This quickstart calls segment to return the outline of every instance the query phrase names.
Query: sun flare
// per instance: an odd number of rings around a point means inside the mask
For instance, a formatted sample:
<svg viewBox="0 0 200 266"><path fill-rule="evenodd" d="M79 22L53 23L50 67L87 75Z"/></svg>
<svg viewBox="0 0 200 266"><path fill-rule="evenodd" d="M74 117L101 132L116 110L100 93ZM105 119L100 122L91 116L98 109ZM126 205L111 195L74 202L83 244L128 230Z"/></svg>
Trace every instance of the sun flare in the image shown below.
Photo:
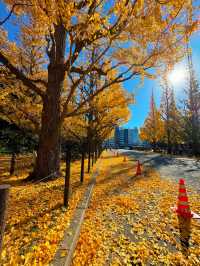
<svg viewBox="0 0 200 266"><path fill-rule="evenodd" d="M174 68L168 75L168 79L172 85L176 87L181 85L184 84L187 78L187 71L185 67L181 66L178 66Z"/></svg>

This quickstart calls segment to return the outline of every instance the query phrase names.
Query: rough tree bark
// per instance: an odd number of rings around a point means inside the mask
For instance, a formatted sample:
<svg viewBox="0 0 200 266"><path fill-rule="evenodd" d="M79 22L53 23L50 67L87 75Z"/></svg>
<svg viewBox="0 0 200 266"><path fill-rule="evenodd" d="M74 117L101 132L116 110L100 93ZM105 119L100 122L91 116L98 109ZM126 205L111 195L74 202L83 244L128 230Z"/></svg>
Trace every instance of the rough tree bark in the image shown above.
<svg viewBox="0 0 200 266"><path fill-rule="evenodd" d="M50 62L48 68L48 81L46 94L43 100L42 120L41 123L42 126L39 138L39 148L37 152L37 156L36 161L33 172L29 177L29 179L35 179L37 180L49 176L49 178L53 178L59 174L60 164L60 157L61 135L61 94L65 75L64 66L65 59L64 59L66 43L66 31L62 25L58 25L55 27L54 40L54 45L52 45L51 51L48 53Z"/></svg>
<svg viewBox="0 0 200 266"><path fill-rule="evenodd" d="M42 119L42 124L39 141L39 148L37 152L36 164L35 164L33 172L30 177L30 179L40 179L50 175L51 178L56 176L59 172L60 160L60 127L61 129L60 122L60 90L55 87L53 91L53 87L49 87L50 91L48 99L46 99L43 106Z"/></svg>

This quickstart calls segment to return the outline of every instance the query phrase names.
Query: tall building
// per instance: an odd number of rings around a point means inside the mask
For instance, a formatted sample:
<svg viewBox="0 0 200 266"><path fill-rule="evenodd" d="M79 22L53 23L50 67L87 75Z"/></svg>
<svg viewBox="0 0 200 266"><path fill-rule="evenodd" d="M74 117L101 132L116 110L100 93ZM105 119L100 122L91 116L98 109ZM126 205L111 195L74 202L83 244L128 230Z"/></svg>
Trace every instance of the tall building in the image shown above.
<svg viewBox="0 0 200 266"><path fill-rule="evenodd" d="M107 140L106 145L108 145L110 147L120 148L125 147L136 145L140 144L141 142L140 138L139 140L139 135L137 127L130 129L126 129L118 127L115 128L114 137L111 138Z"/></svg>
<svg viewBox="0 0 200 266"><path fill-rule="evenodd" d="M115 129L114 137L115 141L115 146L116 148L120 146L120 128L117 126Z"/></svg>
<svg viewBox="0 0 200 266"><path fill-rule="evenodd" d="M129 134L130 136L129 131L131 130L127 129L125 129L123 130L124 136L124 146L128 146L129 144Z"/></svg>
<svg viewBox="0 0 200 266"><path fill-rule="evenodd" d="M128 141L129 145L136 145L140 143L139 135L138 130L138 128L136 127L132 129L129 129L128 132Z"/></svg>
<svg viewBox="0 0 200 266"><path fill-rule="evenodd" d="M121 147L125 145L124 131L123 127L122 129L121 127L119 130L119 139L118 143L119 141L119 146Z"/></svg>
<svg viewBox="0 0 200 266"><path fill-rule="evenodd" d="M115 143L117 143L119 147L125 146L129 146L141 144L140 143L139 135L138 130L136 126L135 128L131 129L118 128L116 131L115 138Z"/></svg>

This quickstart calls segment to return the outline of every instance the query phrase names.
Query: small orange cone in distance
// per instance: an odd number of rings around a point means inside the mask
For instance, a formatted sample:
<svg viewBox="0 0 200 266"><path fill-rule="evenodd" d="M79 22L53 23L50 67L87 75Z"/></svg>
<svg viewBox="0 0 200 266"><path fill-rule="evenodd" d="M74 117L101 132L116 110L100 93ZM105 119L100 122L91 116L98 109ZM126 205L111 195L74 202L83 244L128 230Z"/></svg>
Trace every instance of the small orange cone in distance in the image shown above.
<svg viewBox="0 0 200 266"><path fill-rule="evenodd" d="M141 166L139 160L138 160L136 172L136 175L141 175L142 174L141 170Z"/></svg>
<svg viewBox="0 0 200 266"><path fill-rule="evenodd" d="M126 162L126 156L124 156L123 162Z"/></svg>
<svg viewBox="0 0 200 266"><path fill-rule="evenodd" d="M179 182L179 188L178 205L176 211L178 215L183 217L186 218L191 218L193 215L190 210L187 194L185 186L185 182L184 179L180 179Z"/></svg>

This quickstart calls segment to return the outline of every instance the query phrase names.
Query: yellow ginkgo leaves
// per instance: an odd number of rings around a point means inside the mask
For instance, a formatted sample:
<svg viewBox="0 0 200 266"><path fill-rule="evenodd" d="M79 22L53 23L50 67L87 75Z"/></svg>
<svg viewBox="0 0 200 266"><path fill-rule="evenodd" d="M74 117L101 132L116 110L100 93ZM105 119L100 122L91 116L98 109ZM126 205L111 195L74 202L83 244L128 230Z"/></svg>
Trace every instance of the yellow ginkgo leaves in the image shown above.
<svg viewBox="0 0 200 266"><path fill-rule="evenodd" d="M77 189L73 184L79 181L80 166L80 162L77 161L72 164L72 190L73 192L70 201L70 205L69 209L62 208L63 198L64 178L60 178L56 180L45 183L40 183L35 185L31 184L29 185L25 183L20 186L12 187L10 192L8 208L8 214L6 228L4 238L4 245L1 260L2 265L16 265L14 266L23 265L31 266L36 265L48 265L51 260L52 260L60 240L61 240L65 230L70 225L70 220L79 201L82 197L89 180L89 175L85 173L85 183ZM15 181L20 179L22 176L17 176ZM14 176L11 180L14 181Z"/></svg>
<svg viewBox="0 0 200 266"><path fill-rule="evenodd" d="M190 240L189 253L187 258L183 252L180 242L179 224L176 214L171 211L170 207L176 204L178 187L170 181L162 180L156 172L149 169L143 177L134 177L134 169L135 165L129 161L126 166L121 164L122 157L114 157L112 158L104 158L104 169L101 169L93 195L90 206L86 213L86 218L83 225L73 262L73 265L99 265L97 266L109 265L198 265L200 262L199 258L200 230L195 221L192 221L192 231ZM200 213L200 198L195 192L191 190L192 195L191 200L192 209Z"/></svg>

